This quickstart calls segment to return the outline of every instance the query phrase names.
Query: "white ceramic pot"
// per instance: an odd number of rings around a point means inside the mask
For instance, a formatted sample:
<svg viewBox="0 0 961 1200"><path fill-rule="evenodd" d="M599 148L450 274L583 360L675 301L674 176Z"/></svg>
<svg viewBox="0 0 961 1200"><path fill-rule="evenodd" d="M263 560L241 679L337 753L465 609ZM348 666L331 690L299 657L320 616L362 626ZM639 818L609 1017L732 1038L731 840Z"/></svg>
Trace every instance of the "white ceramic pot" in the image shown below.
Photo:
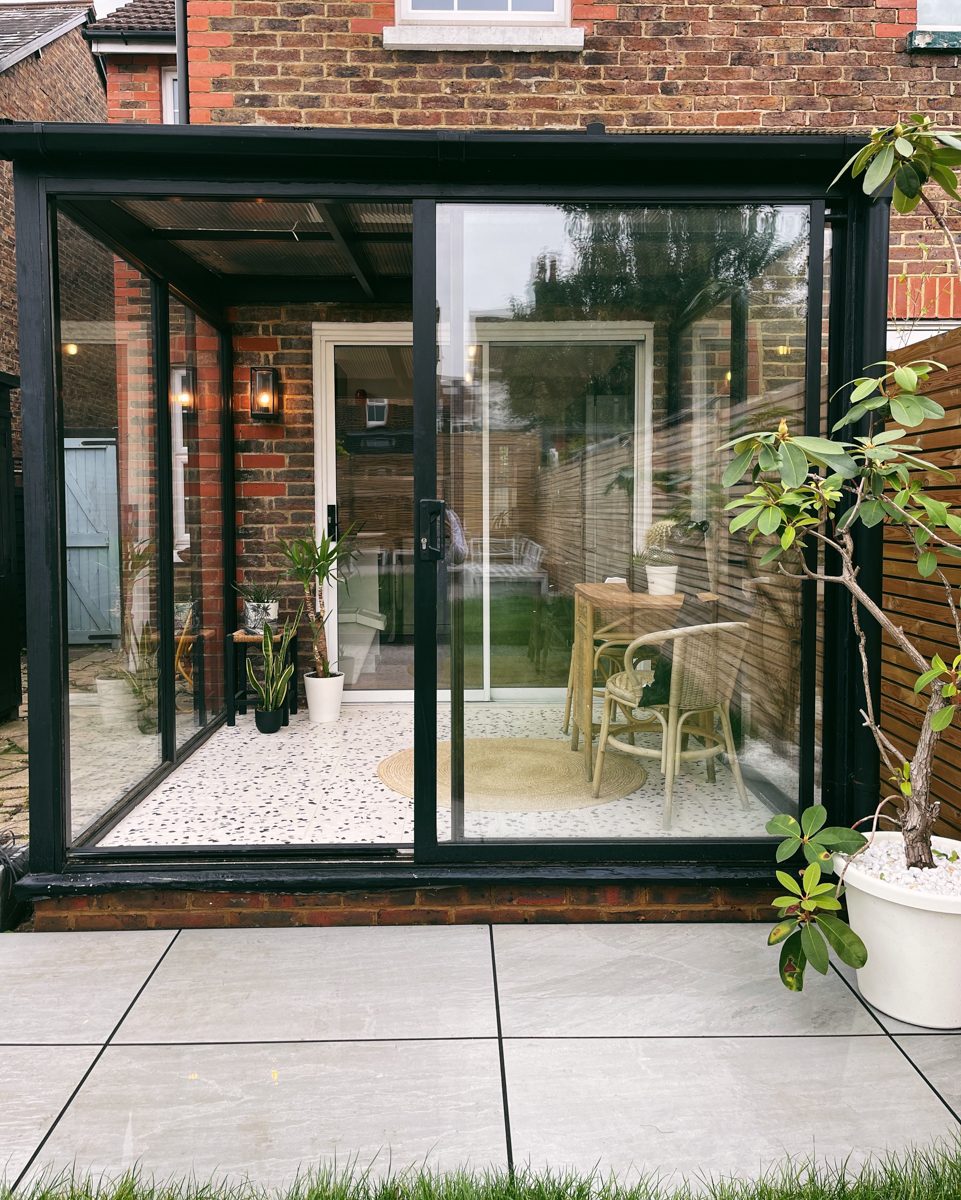
<svg viewBox="0 0 961 1200"><path fill-rule="evenodd" d="M138 701L128 680L122 679L96 678L96 684L101 722L105 728L139 733L138 720Z"/></svg>
<svg viewBox="0 0 961 1200"><path fill-rule="evenodd" d="M263 603L244 600L244 632L253 635L262 636L265 622L275 631L279 620L279 601L274 601Z"/></svg>
<svg viewBox="0 0 961 1200"><path fill-rule="evenodd" d="M676 586L678 567L674 566L649 566L645 567L648 583L648 592L652 595L674 595L676 591Z"/></svg>
<svg viewBox="0 0 961 1200"><path fill-rule="evenodd" d="M961 1027L961 897L947 897L882 880L858 869L856 858L843 875L850 925L864 943L869 955L866 965L857 971L858 986L865 1000L885 1014L908 1023L929 1028L950 1029ZM961 842L934 836L932 846L946 853L961 852ZM901 833L885 831L875 835L877 841L901 841ZM840 874L845 860L835 857L835 868Z"/></svg>
<svg viewBox="0 0 961 1200"><path fill-rule="evenodd" d="M339 720L344 683L344 673L336 673L326 678L318 676L315 672L305 672L304 678L310 723L329 723Z"/></svg>

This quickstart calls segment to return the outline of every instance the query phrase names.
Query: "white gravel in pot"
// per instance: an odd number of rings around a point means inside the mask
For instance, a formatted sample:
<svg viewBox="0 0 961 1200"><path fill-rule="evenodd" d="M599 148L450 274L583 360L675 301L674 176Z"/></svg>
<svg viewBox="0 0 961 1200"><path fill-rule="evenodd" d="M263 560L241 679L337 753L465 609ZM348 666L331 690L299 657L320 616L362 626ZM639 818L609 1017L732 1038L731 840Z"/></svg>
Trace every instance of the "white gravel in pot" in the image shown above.
<svg viewBox="0 0 961 1200"><path fill-rule="evenodd" d="M845 875L845 880L855 871L869 875L885 882L928 893L956 897L961 897L961 854L956 850L946 853L935 848L933 852L935 869L911 868L907 867L903 841L899 840L877 840L854 859Z"/></svg>

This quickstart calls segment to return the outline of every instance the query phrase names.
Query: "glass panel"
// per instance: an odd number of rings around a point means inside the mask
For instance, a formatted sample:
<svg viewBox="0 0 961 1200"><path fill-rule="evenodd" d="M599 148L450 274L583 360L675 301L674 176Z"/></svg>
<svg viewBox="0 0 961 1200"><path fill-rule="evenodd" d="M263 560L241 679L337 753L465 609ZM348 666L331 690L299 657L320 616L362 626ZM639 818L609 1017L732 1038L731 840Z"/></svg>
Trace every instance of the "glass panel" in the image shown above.
<svg viewBox="0 0 961 1200"><path fill-rule="evenodd" d="M179 301L171 297L169 308L170 334L170 399L173 485L175 685L177 744L181 744L224 710L224 618L222 441L223 399L218 332Z"/></svg>
<svg viewBox="0 0 961 1200"><path fill-rule="evenodd" d="M440 491L449 509L448 528L464 526L463 553L450 546L439 572L438 687L451 687L451 703L440 703L438 837L455 839L761 836L773 812L797 810L801 595L796 583L758 567L764 547L729 533L721 475L730 456L715 449L740 431L803 424L808 209L762 205L666 208L571 205L443 205L438 208ZM613 727L601 761L598 746L605 707Z"/></svg>
<svg viewBox="0 0 961 1200"><path fill-rule="evenodd" d="M918 0L917 17L917 25L919 29L949 30L961 30L961 4L956 0Z"/></svg>
<svg viewBox="0 0 961 1200"><path fill-rule="evenodd" d="M342 574L337 597L339 665L345 676L345 690L413 690L413 469L412 348L408 345L335 346L334 359L337 511L341 533L352 527L356 540L356 556Z"/></svg>
<svg viewBox="0 0 961 1200"><path fill-rule="evenodd" d="M152 315L149 280L64 216L57 221L61 345L60 368L63 405L69 683L69 738L72 833L77 835L160 764L161 756L158 704L160 631L158 617L156 461L156 400L153 381Z"/></svg>

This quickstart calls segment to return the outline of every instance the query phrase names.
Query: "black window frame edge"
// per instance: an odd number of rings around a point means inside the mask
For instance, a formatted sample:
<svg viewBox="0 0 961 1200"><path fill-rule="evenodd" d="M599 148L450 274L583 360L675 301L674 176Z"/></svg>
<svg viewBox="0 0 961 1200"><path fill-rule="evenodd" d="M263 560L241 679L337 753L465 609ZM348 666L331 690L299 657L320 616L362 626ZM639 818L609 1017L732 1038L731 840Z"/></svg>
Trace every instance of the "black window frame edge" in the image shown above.
<svg viewBox="0 0 961 1200"><path fill-rule="evenodd" d="M708 135L456 134L433 130L411 135L363 131L203 130L192 128L12 125L0 128L0 155L14 159L24 392L24 454L34 466L25 476L27 530L30 646L31 716L41 744L63 745L65 754L31 757L31 875L21 887L24 895L54 894L60 878L65 888L143 886L223 886L245 881L267 891L289 881L387 878L424 887L424 878L558 878L573 870L579 879L692 880L700 883L769 882L774 875L770 840L748 838L581 840L436 845L436 833L411 845L125 847L69 846L66 804L68 769L65 617L53 602L65 585L59 390L56 386L55 215L47 198L197 194L208 198L329 196L414 203L421 214L414 233L415 362L418 326L428 321L434 337L434 292L417 291L417 276L434 271L433 250L417 234L434 202L547 200L693 204L752 202L808 204L812 213L809 294L818 301L808 307L806 408L809 432L820 416L820 372L812 379L812 349L821 340L820 213L833 225L828 394L884 353L888 203L872 201L846 180L826 194L828 179L865 139L848 136ZM836 822L848 823L873 810L877 776L877 748L856 717L863 700L847 604L829 588L825 600L822 796ZM597 182L589 186L510 182L520 148L572 168L618 168L630 150L640 159L692 163L742 152L763 181L726 185ZM173 279L133 259L133 263L217 327L222 337L225 449L233 429L229 331L206 297L194 298ZM420 151L419 166L431 180L376 181L330 176L348 160L396 167L400 148ZM801 747L813 748L814 624L810 619L813 585L807 586L803 630ZM217 718L87 833L99 837L220 726ZM224 456L226 579L233 579L233 450ZM881 538L872 529L858 547L872 592L879 595ZM800 161L824 181L771 182L779 167ZM434 796L422 786L415 801L421 828ZM259 178L246 157L242 179L233 160L254 153L255 167L284 178ZM433 628L420 657L422 684L426 658L435 672ZM804 790L810 803L814 764L802 756ZM144 169L144 134L151 145L149 169L124 170L125 162ZM225 165L218 179L211 180L211 154ZM880 633L868 643L875 662L880 658ZM283 169L302 162L309 180ZM421 494L434 490L426 476L417 480ZM481 182L466 178L472 169L488 176ZM432 377L430 405L433 428L435 396ZM491 182L495 166L506 178Z"/></svg>

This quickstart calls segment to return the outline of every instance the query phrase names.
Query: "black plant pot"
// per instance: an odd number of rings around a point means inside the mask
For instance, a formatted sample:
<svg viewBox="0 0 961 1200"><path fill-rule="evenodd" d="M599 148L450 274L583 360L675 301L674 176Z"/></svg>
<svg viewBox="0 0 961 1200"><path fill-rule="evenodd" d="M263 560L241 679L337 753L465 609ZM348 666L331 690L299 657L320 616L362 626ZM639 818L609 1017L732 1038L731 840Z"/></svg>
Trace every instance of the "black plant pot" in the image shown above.
<svg viewBox="0 0 961 1200"><path fill-rule="evenodd" d="M257 728L261 733L270 734L278 732L281 728L283 716L283 710L279 709L267 711L256 707L255 712L255 720Z"/></svg>

